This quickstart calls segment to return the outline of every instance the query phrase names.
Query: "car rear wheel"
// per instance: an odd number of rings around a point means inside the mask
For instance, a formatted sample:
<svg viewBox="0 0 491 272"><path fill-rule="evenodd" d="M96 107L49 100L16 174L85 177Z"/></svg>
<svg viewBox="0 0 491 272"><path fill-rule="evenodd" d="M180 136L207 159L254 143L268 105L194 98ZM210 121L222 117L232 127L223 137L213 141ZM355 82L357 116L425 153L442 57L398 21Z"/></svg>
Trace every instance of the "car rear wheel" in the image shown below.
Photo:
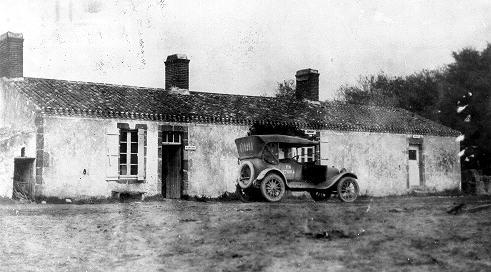
<svg viewBox="0 0 491 272"><path fill-rule="evenodd" d="M285 193L286 189L286 188L285 184L283 180L279 175L271 173L266 176L262 181L260 187L261 193L266 200L270 202L276 202L281 200Z"/></svg>
<svg viewBox="0 0 491 272"><path fill-rule="evenodd" d="M344 177L338 182L337 189L338 195L340 199L344 202L351 202L355 201L359 193L359 188L356 179L355 179L351 177Z"/></svg>
<svg viewBox="0 0 491 272"><path fill-rule="evenodd" d="M240 187L244 189L249 187L252 183L255 175L255 173L253 165L250 161L245 161L244 163L243 161L239 168L238 179L238 183Z"/></svg>
<svg viewBox="0 0 491 272"><path fill-rule="evenodd" d="M315 191L311 191L309 192L313 200L318 202L321 201L325 201L330 198L331 192L330 190L319 190Z"/></svg>

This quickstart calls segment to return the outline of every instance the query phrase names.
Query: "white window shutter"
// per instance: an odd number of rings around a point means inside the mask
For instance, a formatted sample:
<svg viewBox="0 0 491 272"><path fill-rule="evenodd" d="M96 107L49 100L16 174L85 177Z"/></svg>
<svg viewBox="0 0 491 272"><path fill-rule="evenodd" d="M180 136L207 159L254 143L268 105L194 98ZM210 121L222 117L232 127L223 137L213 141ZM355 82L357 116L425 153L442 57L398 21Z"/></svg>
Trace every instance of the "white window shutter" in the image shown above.
<svg viewBox="0 0 491 272"><path fill-rule="evenodd" d="M143 129L138 129L138 180L144 180L145 178L145 160L144 156L145 138L145 130Z"/></svg>
<svg viewBox="0 0 491 272"><path fill-rule="evenodd" d="M117 180L119 177L119 128L106 128L106 153L107 157L106 164L106 180Z"/></svg>

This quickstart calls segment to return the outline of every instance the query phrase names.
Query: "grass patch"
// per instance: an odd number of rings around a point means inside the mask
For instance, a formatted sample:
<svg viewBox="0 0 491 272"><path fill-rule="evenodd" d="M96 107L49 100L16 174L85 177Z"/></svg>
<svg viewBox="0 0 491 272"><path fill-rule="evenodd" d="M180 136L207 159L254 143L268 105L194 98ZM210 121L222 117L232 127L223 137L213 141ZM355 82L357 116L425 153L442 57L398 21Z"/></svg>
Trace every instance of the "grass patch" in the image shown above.
<svg viewBox="0 0 491 272"><path fill-rule="evenodd" d="M430 196L462 196L464 195L463 191L462 191L457 188L453 189L448 189L443 191L435 192L429 192L425 195Z"/></svg>
<svg viewBox="0 0 491 272"><path fill-rule="evenodd" d="M232 202L238 201L240 200L236 193L234 192L224 192L224 193L217 197L197 196L190 196L186 195L181 198L184 200L202 202L227 202L234 201Z"/></svg>
<svg viewBox="0 0 491 272"><path fill-rule="evenodd" d="M150 202L161 201L165 201L165 198L160 194L156 195L150 196L144 198L144 202Z"/></svg>
<svg viewBox="0 0 491 272"><path fill-rule="evenodd" d="M113 203L120 202L118 201L120 200L116 199L101 197L92 197L77 199L67 198L51 197L47 197L41 196L43 197L37 197L36 199L36 203L40 204L44 201L47 204L75 204L79 205L88 204L100 204ZM68 202L66 201L69 200Z"/></svg>
<svg viewBox="0 0 491 272"><path fill-rule="evenodd" d="M0 204L15 204L19 202L19 201L14 200L10 198L4 197L0 197Z"/></svg>

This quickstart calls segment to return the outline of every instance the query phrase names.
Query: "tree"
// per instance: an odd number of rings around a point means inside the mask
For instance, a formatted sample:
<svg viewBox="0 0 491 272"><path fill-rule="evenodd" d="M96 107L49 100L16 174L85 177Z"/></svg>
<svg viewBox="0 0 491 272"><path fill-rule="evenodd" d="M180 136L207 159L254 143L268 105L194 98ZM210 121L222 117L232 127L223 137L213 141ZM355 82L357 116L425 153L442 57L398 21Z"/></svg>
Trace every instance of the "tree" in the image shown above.
<svg viewBox="0 0 491 272"><path fill-rule="evenodd" d="M395 107L403 108L419 114L430 119L436 119L438 111L436 107L438 98L439 79L441 78L441 73L437 71L424 70L406 77L394 76L389 76L382 72L377 75L366 76L359 79L358 85L352 86L342 86L338 91L338 97L349 103L372 105Z"/></svg>
<svg viewBox="0 0 491 272"><path fill-rule="evenodd" d="M259 122L255 122L249 129L248 135L280 134L301 137L313 140L316 138L305 134L305 131L297 127L289 125L274 125L266 124ZM285 107L296 106L297 100L295 94L295 81L290 79L291 80L285 80L282 82L277 82L277 87L274 93L275 97L281 100L281 102ZM263 119L267 119L266 117Z"/></svg>
<svg viewBox="0 0 491 272"><path fill-rule="evenodd" d="M356 103L385 106L393 106L403 108L462 132L464 136L461 146L464 151L462 162L462 169L476 168L482 170L487 174L491 174L491 43L481 52L471 48L465 48L457 52L453 52L454 62L439 70L425 70L405 77L397 76L388 76L382 72L377 75L361 77L355 86L342 86L338 91L339 98L349 103Z"/></svg>
<svg viewBox="0 0 491 272"><path fill-rule="evenodd" d="M283 82L279 82L277 83L277 87L274 94L275 97L280 98L287 100L294 99L295 97L295 81L290 79L291 80L284 80Z"/></svg>
<svg viewBox="0 0 491 272"><path fill-rule="evenodd" d="M487 174L491 174L491 58L491 44L488 43L486 48L481 52L471 48L465 48L457 52L453 52L454 62L447 67L442 98L440 104L442 115L440 121L444 124L462 132L465 137L462 145L465 151L462 158L463 164L463 168L474 168L481 169Z"/></svg>

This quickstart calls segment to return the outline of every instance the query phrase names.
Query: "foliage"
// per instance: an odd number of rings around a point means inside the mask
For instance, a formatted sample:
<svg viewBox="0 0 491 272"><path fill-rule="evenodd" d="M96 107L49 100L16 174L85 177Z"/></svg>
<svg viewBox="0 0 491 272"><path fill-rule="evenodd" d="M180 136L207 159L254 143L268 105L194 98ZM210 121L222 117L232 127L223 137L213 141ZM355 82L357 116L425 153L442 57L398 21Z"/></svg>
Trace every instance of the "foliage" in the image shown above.
<svg viewBox="0 0 491 272"><path fill-rule="evenodd" d="M295 81L293 80L285 80L282 82L278 82L277 84L277 88L274 93L275 97L280 98L287 100L291 100L291 99L295 98Z"/></svg>
<svg viewBox="0 0 491 272"><path fill-rule="evenodd" d="M471 48L465 48L457 52L453 52L454 62L439 70L424 70L405 77L399 76L389 76L382 72L377 75L373 75L361 77L355 86L342 86L338 91L339 98L349 103L356 103L385 106L391 106L403 108L462 132L465 137L460 146L465 150L462 160L463 169L477 168L489 173L491 169L491 43L481 52Z"/></svg>
<svg viewBox="0 0 491 272"><path fill-rule="evenodd" d="M296 136L306 138L310 137L304 133L304 131L297 127L293 127L288 125L275 125L264 123L257 121L251 126L249 130L248 135L255 135L278 134ZM277 83L277 87L274 93L274 96L282 101L286 107L296 102L295 93L295 81L290 79L291 80L285 80ZM263 119L267 119L266 115Z"/></svg>
<svg viewBox="0 0 491 272"><path fill-rule="evenodd" d="M369 76L361 77L358 86L343 86L337 91L340 98L350 103L384 106L403 108L419 114L430 119L435 119L438 112L436 108L438 97L438 92L430 92L427 90L437 90L439 83L439 78L441 78L441 72L437 71L432 71L424 70L406 77L394 76L389 76L382 72L375 76Z"/></svg>
<svg viewBox="0 0 491 272"><path fill-rule="evenodd" d="M462 144L465 149L463 160L464 168L468 169L473 168L484 170L486 174L491 174L491 44L488 44L486 48L481 52L470 48L466 48L458 52L454 52L453 55L455 62L449 65L445 74L444 93L441 103L442 114L440 121L444 124L461 131L466 136ZM460 112L450 110L456 105L459 107Z"/></svg>

